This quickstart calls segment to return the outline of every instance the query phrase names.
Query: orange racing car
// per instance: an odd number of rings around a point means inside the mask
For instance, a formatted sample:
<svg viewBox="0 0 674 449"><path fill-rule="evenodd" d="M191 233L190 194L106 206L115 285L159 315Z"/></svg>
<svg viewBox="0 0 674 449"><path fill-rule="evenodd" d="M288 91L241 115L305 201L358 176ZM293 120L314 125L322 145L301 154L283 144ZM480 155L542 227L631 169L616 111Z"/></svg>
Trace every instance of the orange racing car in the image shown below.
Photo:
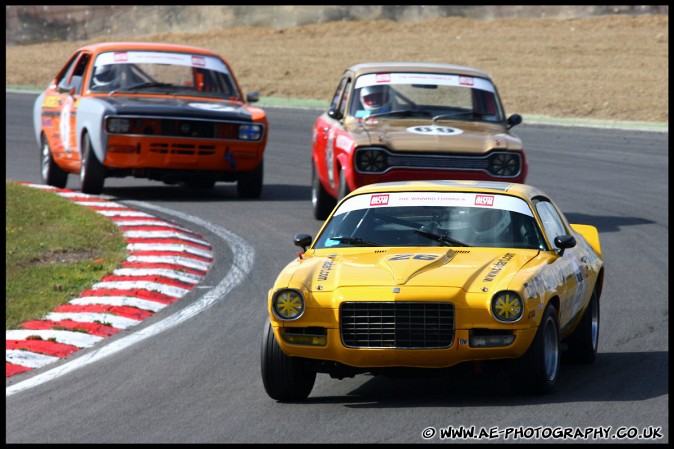
<svg viewBox="0 0 674 449"><path fill-rule="evenodd" d="M228 62L212 51L189 46L153 43L118 42L87 45L75 51L47 88L36 100L33 111L35 135L41 150L41 175L46 184L61 188L66 186L69 174L79 174L82 193L101 194L106 178L131 176L199 188L211 188L217 182L236 182L238 195L244 198L256 198L260 196L263 184L263 159L268 131L266 115L262 109L249 105L258 100L256 91L244 97Z"/></svg>

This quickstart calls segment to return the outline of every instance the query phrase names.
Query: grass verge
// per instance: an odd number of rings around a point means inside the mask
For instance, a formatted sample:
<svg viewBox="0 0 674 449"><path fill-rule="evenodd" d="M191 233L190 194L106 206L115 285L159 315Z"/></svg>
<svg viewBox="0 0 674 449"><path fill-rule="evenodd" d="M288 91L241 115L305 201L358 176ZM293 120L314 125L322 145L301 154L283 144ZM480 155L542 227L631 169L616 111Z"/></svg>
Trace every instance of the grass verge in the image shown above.
<svg viewBox="0 0 674 449"><path fill-rule="evenodd" d="M122 232L111 220L86 207L81 206L54 193L6 181L6 329L17 329L21 323L30 320L41 319L59 305L67 303L120 266L127 256L126 245Z"/></svg>

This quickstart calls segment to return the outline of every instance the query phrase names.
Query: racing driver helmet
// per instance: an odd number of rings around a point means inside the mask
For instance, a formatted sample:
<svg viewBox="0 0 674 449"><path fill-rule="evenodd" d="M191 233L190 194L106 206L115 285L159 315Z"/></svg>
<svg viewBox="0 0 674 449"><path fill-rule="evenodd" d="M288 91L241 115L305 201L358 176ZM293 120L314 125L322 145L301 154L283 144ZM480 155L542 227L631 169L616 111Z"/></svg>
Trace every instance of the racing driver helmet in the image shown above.
<svg viewBox="0 0 674 449"><path fill-rule="evenodd" d="M510 212L502 209L480 208L471 207L468 211L468 216L471 229L474 235L481 240L491 240L497 242L502 233L507 229L511 222Z"/></svg>
<svg viewBox="0 0 674 449"><path fill-rule="evenodd" d="M360 95L361 102L365 110L371 113L387 112L390 108L388 87L384 85L375 85L371 86L368 86L361 88Z"/></svg>
<svg viewBox="0 0 674 449"><path fill-rule="evenodd" d="M102 65L100 66L96 66L93 78L93 83L95 87L104 87L109 85L114 80L115 76L114 70L112 65Z"/></svg>

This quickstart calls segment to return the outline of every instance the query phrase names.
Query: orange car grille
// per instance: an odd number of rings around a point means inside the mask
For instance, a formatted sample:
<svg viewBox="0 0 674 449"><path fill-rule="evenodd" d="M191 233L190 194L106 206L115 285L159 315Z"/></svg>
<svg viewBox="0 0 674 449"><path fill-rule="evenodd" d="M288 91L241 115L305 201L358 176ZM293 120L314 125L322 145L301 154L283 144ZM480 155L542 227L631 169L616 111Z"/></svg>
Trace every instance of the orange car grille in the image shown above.
<svg viewBox="0 0 674 449"><path fill-rule="evenodd" d="M156 143L152 143L148 146L151 153L164 154L186 155L209 156L216 153L216 145L204 145L182 144Z"/></svg>
<svg viewBox="0 0 674 449"><path fill-rule="evenodd" d="M455 331L454 305L449 303L395 302L346 302L341 305L340 312L340 329L342 341L346 347L357 348L394 348L415 349L446 348L452 345Z"/></svg>

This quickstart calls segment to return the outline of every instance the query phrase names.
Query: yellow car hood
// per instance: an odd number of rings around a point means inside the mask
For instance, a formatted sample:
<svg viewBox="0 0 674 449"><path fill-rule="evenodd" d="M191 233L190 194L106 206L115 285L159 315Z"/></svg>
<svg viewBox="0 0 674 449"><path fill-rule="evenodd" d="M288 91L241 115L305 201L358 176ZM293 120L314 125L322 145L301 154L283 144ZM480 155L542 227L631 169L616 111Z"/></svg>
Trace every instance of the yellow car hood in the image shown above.
<svg viewBox="0 0 674 449"><path fill-rule="evenodd" d="M506 288L512 277L525 265L538 254L537 250L518 250L499 248L469 248L458 250L443 248L416 247L391 249L361 248L342 249L332 254L327 250L312 251L306 254L304 259L295 263L291 283L301 283L311 291L332 291L339 287L422 286L437 286L461 288L467 292L477 292L486 286L491 290L495 288Z"/></svg>
<svg viewBox="0 0 674 449"><path fill-rule="evenodd" d="M459 121L437 123L436 127L441 128L445 132L434 132L429 121L420 121L382 120L375 124L369 125L358 124L349 126L349 131L356 141L356 146L383 145L393 151L452 153L456 152L481 154L494 149L518 150L522 148L521 140L507 133L504 127L498 124L494 124Z"/></svg>

